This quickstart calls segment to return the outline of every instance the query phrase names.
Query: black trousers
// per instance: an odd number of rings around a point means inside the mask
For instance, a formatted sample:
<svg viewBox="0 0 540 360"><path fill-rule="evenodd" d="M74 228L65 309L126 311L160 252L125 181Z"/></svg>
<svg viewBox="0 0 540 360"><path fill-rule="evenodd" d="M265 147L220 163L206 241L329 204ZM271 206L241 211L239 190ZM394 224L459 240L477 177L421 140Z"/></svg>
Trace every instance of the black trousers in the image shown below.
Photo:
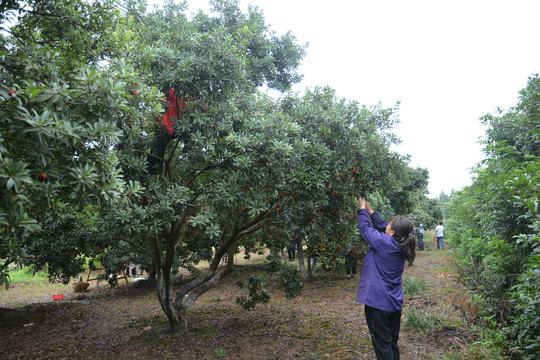
<svg viewBox="0 0 540 360"><path fill-rule="evenodd" d="M400 360L398 343L401 315L401 311L392 312L388 312L374 308L365 305L365 314L372 341L373 346L376 354L377 360Z"/></svg>
<svg viewBox="0 0 540 360"><path fill-rule="evenodd" d="M354 276L357 272L357 260L353 258L351 258L347 256L345 260L346 272L347 275L352 274L354 274Z"/></svg>
<svg viewBox="0 0 540 360"><path fill-rule="evenodd" d="M295 258L295 248L292 248L287 250L289 258L289 261L293 261Z"/></svg>

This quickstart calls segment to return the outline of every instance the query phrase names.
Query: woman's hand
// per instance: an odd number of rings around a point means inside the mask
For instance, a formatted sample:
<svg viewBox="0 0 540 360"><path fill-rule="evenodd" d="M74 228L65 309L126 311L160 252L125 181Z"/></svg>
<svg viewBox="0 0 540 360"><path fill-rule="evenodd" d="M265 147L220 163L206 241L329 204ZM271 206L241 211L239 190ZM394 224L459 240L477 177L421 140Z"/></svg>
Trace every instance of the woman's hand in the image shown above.
<svg viewBox="0 0 540 360"><path fill-rule="evenodd" d="M365 197L361 196L362 197L359 197L358 201L358 205L360 209L366 209L366 204L370 204L366 201Z"/></svg>
<svg viewBox="0 0 540 360"><path fill-rule="evenodd" d="M371 206L370 202L366 202L366 209L371 215L374 211Z"/></svg>
<svg viewBox="0 0 540 360"><path fill-rule="evenodd" d="M364 196L360 196L358 200L358 205L360 209L366 209L371 215L374 211L371 206L370 202L367 201Z"/></svg>

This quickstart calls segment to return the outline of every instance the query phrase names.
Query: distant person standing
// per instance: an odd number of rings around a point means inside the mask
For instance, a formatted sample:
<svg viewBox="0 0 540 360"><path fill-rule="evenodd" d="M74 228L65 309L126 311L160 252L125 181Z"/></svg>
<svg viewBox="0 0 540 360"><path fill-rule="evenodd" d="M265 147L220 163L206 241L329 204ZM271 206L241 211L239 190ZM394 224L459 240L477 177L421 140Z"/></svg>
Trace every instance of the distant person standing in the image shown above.
<svg viewBox="0 0 540 360"><path fill-rule="evenodd" d="M417 234L419 249L419 251L423 251L424 249L424 244L423 240L424 228L422 222L419 226L419 227L416 234Z"/></svg>
<svg viewBox="0 0 540 360"><path fill-rule="evenodd" d="M295 253L297 245L296 240L292 240L291 242L287 244L287 250L289 258L289 261L294 261L295 257Z"/></svg>
<svg viewBox="0 0 540 360"><path fill-rule="evenodd" d="M439 220L438 225L436 228L437 244L437 248L441 250L444 250L444 245L443 241L445 232L444 231L445 227L444 229L443 222Z"/></svg>

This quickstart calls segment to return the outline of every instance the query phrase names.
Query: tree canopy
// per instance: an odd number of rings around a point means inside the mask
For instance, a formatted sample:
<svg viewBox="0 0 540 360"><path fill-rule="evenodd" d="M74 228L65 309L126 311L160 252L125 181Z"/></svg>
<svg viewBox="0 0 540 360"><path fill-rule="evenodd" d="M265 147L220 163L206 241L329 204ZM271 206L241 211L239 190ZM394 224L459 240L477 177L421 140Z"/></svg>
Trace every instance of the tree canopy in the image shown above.
<svg viewBox="0 0 540 360"><path fill-rule="evenodd" d="M122 201L140 189L138 184L123 177L115 146L129 129L125 127L124 119L129 118L135 122L161 111L160 95L124 56L125 39L120 38L122 25L120 15L111 2L43 1L9 2L15 10L3 12L1 44L0 87L1 104L0 109L0 223L0 258L4 259L2 270L12 261L48 264L55 274L76 275L77 268L55 267L55 261L72 253L76 244L66 245L63 252L59 245L57 258L41 259L35 241L50 232L69 231L74 228L72 212L77 210L84 211L85 206ZM18 15L14 23L7 22L14 14ZM137 93L145 93L143 102ZM69 204L70 210L65 210L65 204Z"/></svg>
<svg viewBox="0 0 540 360"><path fill-rule="evenodd" d="M108 271L114 274L123 264L119 249L132 248L157 274L157 294L173 333L187 330L187 313L196 300L234 269L234 254L241 245L248 253L266 246L274 255L292 239L306 243L307 255L328 271L341 263L345 252L359 240L354 219L357 195L368 194L388 217L397 212L413 212L426 188L428 171L408 168L408 160L389 149L398 140L391 131L398 120L396 107L367 106L337 97L331 88L316 88L299 95L286 92L302 78L296 71L307 49L290 34L275 35L257 7L242 13L237 1L211 0L212 14L186 15L187 3L165 2L162 8L147 10L145 1L126 1L124 14L117 10L115 1L33 0L17 12L17 25L3 27L0 75L1 116L0 156L1 236L2 280L8 263L21 261L38 269L47 266L57 278L77 275L87 257L109 254ZM288 296L298 291L297 275L308 276L302 264L299 271L282 272ZM194 276L175 290L173 276L180 266L194 270ZM280 99L272 99L258 92L262 85L284 92ZM207 259L210 268L198 273L193 265ZM219 265L228 253L227 266Z"/></svg>

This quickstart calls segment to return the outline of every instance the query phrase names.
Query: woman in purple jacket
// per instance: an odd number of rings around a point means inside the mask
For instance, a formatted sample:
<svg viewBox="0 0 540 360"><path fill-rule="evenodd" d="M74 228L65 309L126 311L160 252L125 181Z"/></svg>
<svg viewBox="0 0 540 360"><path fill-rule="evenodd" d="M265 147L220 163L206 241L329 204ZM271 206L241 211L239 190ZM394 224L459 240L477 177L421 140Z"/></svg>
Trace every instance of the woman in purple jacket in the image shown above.
<svg viewBox="0 0 540 360"><path fill-rule="evenodd" d="M411 266L415 257L415 238L412 233L414 225L406 216L396 216L388 223L376 212L371 207L364 197L360 197L358 201L358 226L363 237L370 247L365 257L357 295L357 302L365 304L365 315L375 352L378 360L394 360L399 359L399 351L398 342L400 326L401 312L403 305L402 277L406 259Z"/></svg>

